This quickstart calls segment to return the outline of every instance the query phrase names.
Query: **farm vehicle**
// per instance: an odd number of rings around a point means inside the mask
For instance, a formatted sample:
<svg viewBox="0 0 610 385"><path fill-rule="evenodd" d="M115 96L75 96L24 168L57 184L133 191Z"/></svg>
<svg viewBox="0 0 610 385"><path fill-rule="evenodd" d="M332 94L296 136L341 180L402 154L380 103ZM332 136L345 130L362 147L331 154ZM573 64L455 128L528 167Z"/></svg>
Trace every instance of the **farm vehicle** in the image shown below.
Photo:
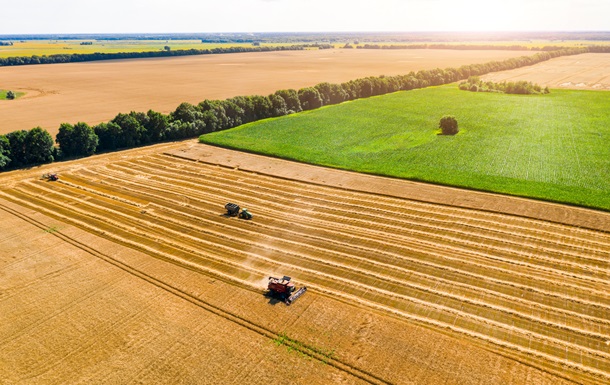
<svg viewBox="0 0 610 385"><path fill-rule="evenodd" d="M277 298L284 302L286 305L290 305L292 303L301 296L307 291L307 287L303 287L297 290L295 286L291 281L291 277L285 276L282 278L269 277L268 288L270 296Z"/></svg>
<svg viewBox="0 0 610 385"><path fill-rule="evenodd" d="M245 208L241 209L239 205L232 203L228 203L224 206L227 211L226 215L232 217L238 216L240 219L244 219L249 220L253 218L253 215Z"/></svg>
<svg viewBox="0 0 610 385"><path fill-rule="evenodd" d="M57 173L46 173L42 175L42 179L45 179L49 181L56 181L60 178L59 177Z"/></svg>

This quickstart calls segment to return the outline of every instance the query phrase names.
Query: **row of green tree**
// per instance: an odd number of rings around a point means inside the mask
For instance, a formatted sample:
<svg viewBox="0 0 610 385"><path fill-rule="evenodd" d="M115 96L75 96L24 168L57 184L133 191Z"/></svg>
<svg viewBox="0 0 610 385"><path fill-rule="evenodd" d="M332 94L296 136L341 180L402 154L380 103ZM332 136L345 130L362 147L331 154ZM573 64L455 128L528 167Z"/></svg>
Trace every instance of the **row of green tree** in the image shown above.
<svg viewBox="0 0 610 385"><path fill-rule="evenodd" d="M24 130L15 131L4 135L0 135L0 169L22 167L27 165L49 163L54 161L57 150L54 146L53 138L47 131L39 127L37 127L28 131Z"/></svg>
<svg viewBox="0 0 610 385"><path fill-rule="evenodd" d="M74 54L58 54L37 56L39 55L14 57L0 58L0 66L11 66L41 64L48 64L91 61L140 58L151 58L181 56L213 54L274 51L301 50L305 49L305 45L292 45L288 46L270 46L248 47L219 47L211 49L164 50L160 51L130 52L108 53Z"/></svg>
<svg viewBox="0 0 610 385"><path fill-rule="evenodd" d="M460 82L458 86L460 90L475 92L494 92L510 94L547 94L551 92L547 86L543 89L540 85L526 81L506 82L506 81L499 83L489 81L485 82L481 80L478 76L470 76L467 81Z"/></svg>
<svg viewBox="0 0 610 385"><path fill-rule="evenodd" d="M80 62L106 60L184 56L195 55L230 53L259 52L293 50L301 50L309 48L328 49L334 48L331 44L303 44L284 46L223 47L209 49L163 50L157 51L135 52L105 53L37 55L0 58L0 66L10 66ZM575 48L570 48L551 46L538 48L534 47L530 48L518 45L491 45L469 44L425 44L391 45L366 44L355 48L362 49L442 49L465 50L528 50L549 52L554 51L561 52ZM610 46L597 45L588 47L576 48L582 52L603 53L610 53ZM342 48L354 48L349 43Z"/></svg>
<svg viewBox="0 0 610 385"><path fill-rule="evenodd" d="M276 117L346 101L394 92L450 83L495 71L500 71L530 65L562 55L571 55L581 53L577 48L561 51L544 52L533 55L479 64L465 65L458 68L423 70L402 75L392 76L366 77L338 84L322 83L297 90L292 89L280 90L268 96L239 96L223 100L204 100L198 104L182 103L174 111L167 115L150 110L146 113L139 112L121 113L111 120L92 127L83 122L73 125L65 123L60 125L55 141L59 147L54 146L52 137L45 131L38 127L28 131L16 131L0 137L0 169L15 168L33 164L50 162L61 158L87 156L98 152L111 151L166 141L197 137L206 133L228 129L246 123L271 117Z"/></svg>
<svg viewBox="0 0 610 385"><path fill-rule="evenodd" d="M588 51L592 53L610 53L610 45L594 45L596 46L592 46L588 47Z"/></svg>

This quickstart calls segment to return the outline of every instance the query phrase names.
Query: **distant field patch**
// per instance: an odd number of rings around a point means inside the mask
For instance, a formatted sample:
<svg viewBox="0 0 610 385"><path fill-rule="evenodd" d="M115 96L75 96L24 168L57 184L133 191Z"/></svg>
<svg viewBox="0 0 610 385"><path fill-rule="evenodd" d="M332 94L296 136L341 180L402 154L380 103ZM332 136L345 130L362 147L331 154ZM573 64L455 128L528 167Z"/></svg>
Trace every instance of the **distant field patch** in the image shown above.
<svg viewBox="0 0 610 385"><path fill-rule="evenodd" d="M487 81L499 82L510 81L520 81L522 80L537 83L544 87L557 88L587 90L610 90L610 53L589 53L585 54L555 58L546 62L539 63L535 65L507 71L496 72L481 76L482 80Z"/></svg>
<svg viewBox="0 0 610 385"><path fill-rule="evenodd" d="M155 110L164 113L173 112L182 101L196 104L206 99L223 99L240 95L267 95L281 89L308 87L322 82L339 83L366 76L395 75L428 69L454 67L476 63L483 63L534 54L528 51L397 50L330 49L323 50L287 51L209 55L127 60L116 60L55 65L38 65L3 67L1 88L28 92L28 103L0 103L0 115L2 119L0 134L40 126L55 135L61 123L68 122L73 124L80 121L95 124L110 120L120 112ZM0 52L7 47L0 45Z"/></svg>
<svg viewBox="0 0 610 385"><path fill-rule="evenodd" d="M610 118L607 113L609 105L606 92L554 90L550 94L532 96L461 92L453 85L403 92L355 101L276 119L256 122L227 131L202 136L202 142L305 162L375 174L550 200L610 210L610 181L607 174L610 169L610 149L607 145L610 134ZM460 133L454 137L438 136L439 119L446 114L454 115L458 120Z"/></svg>

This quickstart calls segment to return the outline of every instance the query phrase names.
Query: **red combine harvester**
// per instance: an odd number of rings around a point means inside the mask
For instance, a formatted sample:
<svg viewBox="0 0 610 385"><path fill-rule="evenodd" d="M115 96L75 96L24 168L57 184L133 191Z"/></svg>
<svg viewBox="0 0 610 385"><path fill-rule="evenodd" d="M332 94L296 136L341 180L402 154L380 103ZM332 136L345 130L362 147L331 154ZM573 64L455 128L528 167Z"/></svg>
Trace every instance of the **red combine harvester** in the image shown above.
<svg viewBox="0 0 610 385"><path fill-rule="evenodd" d="M57 181L59 178L58 174L54 173L46 173L42 175L42 179L45 179L51 181Z"/></svg>
<svg viewBox="0 0 610 385"><path fill-rule="evenodd" d="M273 277L269 277L268 288L270 294L275 297L280 299L287 305L289 305L297 299L307 291L307 287L303 287L297 290L295 286L291 281L291 277L285 276L281 279Z"/></svg>

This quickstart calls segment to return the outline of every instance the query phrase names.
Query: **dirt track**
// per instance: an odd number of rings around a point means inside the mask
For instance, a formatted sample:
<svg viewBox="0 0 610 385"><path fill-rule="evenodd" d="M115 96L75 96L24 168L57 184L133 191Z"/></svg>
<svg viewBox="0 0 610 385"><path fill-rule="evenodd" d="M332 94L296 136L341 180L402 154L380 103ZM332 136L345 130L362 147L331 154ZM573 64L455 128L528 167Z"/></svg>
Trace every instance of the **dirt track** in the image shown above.
<svg viewBox="0 0 610 385"><path fill-rule="evenodd" d="M311 86L324 81L338 83L361 77L400 74L426 69L456 67L467 64L479 63L532 54L531 52L493 51L415 50L356 50L337 49L325 50L208 55L172 58L148 59L8 67L0 67L0 89L27 92L25 97L12 101L0 101L0 115L2 119L0 134L41 126L54 135L62 122L75 123L81 121L93 124L109 120L121 112L156 110L165 113L172 111L182 102L198 103L206 99L223 99L237 95L268 94L280 89Z"/></svg>
<svg viewBox="0 0 610 385"><path fill-rule="evenodd" d="M27 221L48 216L38 227L42 238L65 236L94 250L88 253L122 270L120 274L104 273L110 292L102 291L119 302L137 293L168 305L151 311L180 314L186 301L159 300L148 290L115 285L134 276L200 307L205 309L258 334L250 337L244 364L258 376L262 372L252 369L252 363L296 359L279 347L268 360L254 354L259 338L274 339L284 331L302 344L336 350L329 369L321 372L352 383L355 377L370 383L556 383L562 381L532 368L538 368L584 383L610 383L610 295L608 291L610 234L559 223L456 206L389 196L399 182L296 165L293 170L300 180L315 179L315 184L240 170L259 167L269 174L290 172L290 164L271 161L191 143L158 146L53 165L60 173L60 182L39 181L41 169L1 175L2 223L8 223L2 245L18 248L35 233L11 230L16 217ZM49 253L49 242L42 241L35 249L42 259L21 255L5 284L12 295L0 302L0 310L35 306L37 293L47 299L70 281L63 272L72 270L85 281L67 287L66 300L91 278L78 266ZM6 353L19 358L25 353L16 342L27 335L23 331L40 324L42 340L52 338L46 345L64 347L67 342L51 333L53 324L39 311L25 316L13 314L20 323L1 332ZM311 290L291 308L267 306L261 294L266 275L287 274ZM228 200L243 204L256 215L252 222L221 216L222 208ZM233 340L244 338L244 333L228 333L226 348L222 339L205 344L207 349L218 349L232 358ZM150 322L154 330L188 326L189 316L169 327L167 317ZM53 321L88 330L67 313ZM206 334L197 330L194 336L185 335L185 347L176 348L177 356L188 353L189 339ZM320 367L296 360L305 374L316 372ZM349 186L362 186L386 195L344 189ZM40 371L45 376L62 374L52 366ZM88 349L109 356L105 344ZM52 273L57 263L69 263L58 274ZM49 312L68 306L49 302ZM122 317L116 313L116 321L99 321L109 328ZM418 192L407 181L403 193ZM112 252L125 248L136 250L135 254ZM193 375L194 367L185 363L186 375ZM121 341L133 332L118 330ZM112 298L107 308L99 314L112 314ZM174 352L160 361L170 365ZM608 214L589 212L607 221ZM99 371L106 374L109 357ZM430 194L437 200L445 189ZM204 282L218 282L216 290ZM324 186L339 182L344 188ZM480 349L501 353L504 358ZM16 357L15 365L26 365ZM417 367L415 380L409 375Z"/></svg>

